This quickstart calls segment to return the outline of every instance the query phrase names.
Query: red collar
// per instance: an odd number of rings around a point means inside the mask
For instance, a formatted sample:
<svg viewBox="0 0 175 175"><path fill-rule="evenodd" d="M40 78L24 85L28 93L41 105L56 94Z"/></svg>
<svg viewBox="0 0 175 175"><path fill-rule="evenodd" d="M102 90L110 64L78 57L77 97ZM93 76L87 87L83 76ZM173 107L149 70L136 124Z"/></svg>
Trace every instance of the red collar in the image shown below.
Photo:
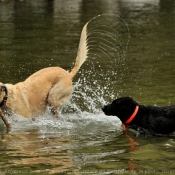
<svg viewBox="0 0 175 175"><path fill-rule="evenodd" d="M125 122L125 124L129 124L135 117L139 109L139 106L137 105L133 113L129 119Z"/></svg>

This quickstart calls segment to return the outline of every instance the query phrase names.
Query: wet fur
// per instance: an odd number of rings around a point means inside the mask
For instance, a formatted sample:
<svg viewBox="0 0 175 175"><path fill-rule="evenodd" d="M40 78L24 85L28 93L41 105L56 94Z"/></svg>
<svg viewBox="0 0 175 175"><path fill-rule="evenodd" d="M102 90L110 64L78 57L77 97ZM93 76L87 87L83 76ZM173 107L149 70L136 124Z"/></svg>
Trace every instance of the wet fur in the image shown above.
<svg viewBox="0 0 175 175"><path fill-rule="evenodd" d="M40 70L29 77L23 82L18 83L14 85L10 84L5 84L8 90L8 99L6 103L8 111L22 116L28 118L35 117L40 115L46 110L46 106L49 105L56 116L56 112L60 106L66 102L71 95L72 93L72 80L69 73L64 70L64 69L57 67L50 67ZM2 91L1 94L1 99L2 99L4 95Z"/></svg>
<svg viewBox="0 0 175 175"><path fill-rule="evenodd" d="M175 105L169 106L158 107L154 106L146 106L142 105L135 101L130 97L122 97L115 100L110 104L106 105L102 108L103 112L107 115L111 115L116 116L124 123L127 121L134 111L138 104L139 108L138 112L133 120L127 125L130 127L134 129L138 130L143 133L149 132L154 135L170 134L175 131Z"/></svg>
<svg viewBox="0 0 175 175"><path fill-rule="evenodd" d="M11 84L6 84L0 83L0 86L6 86L8 91L8 98L6 104L5 110L8 113L14 113L22 116L28 118L35 117L41 115L45 112L47 106L50 106L52 111L55 116L58 116L58 111L60 106L64 104L71 96L73 90L72 85L72 80L87 57L87 50L88 52L86 41L86 34L87 24L83 28L81 35L79 46L75 63L73 69L69 72L59 67L50 67L42 69L37 72L33 74L24 81L16 84L15 85ZM0 90L0 102L2 102L5 95L5 92L2 90Z"/></svg>

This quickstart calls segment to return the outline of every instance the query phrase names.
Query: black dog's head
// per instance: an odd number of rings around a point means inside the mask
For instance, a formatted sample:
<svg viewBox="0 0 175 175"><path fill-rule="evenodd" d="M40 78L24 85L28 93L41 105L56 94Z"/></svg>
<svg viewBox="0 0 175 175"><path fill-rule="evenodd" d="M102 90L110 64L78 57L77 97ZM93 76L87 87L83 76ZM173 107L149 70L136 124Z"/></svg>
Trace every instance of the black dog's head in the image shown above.
<svg viewBox="0 0 175 175"><path fill-rule="evenodd" d="M119 119L123 122L121 123L125 123L128 119L133 113L133 112L138 104L138 103L134 101L131 97L122 97L120 98L119 98L115 100L110 104L106 105L102 108L103 112L107 115L111 115L119 117Z"/></svg>

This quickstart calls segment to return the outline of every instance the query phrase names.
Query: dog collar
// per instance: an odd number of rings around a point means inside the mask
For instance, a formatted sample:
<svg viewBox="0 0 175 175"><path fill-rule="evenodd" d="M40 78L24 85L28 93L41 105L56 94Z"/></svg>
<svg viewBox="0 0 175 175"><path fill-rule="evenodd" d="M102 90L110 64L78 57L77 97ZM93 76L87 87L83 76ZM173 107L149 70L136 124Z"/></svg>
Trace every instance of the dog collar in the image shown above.
<svg viewBox="0 0 175 175"><path fill-rule="evenodd" d="M3 90L5 93L5 95L2 102L0 103L0 107L7 105L6 104L6 102L8 98L8 92L7 87L3 85L3 86L0 87L2 92Z"/></svg>
<svg viewBox="0 0 175 175"><path fill-rule="evenodd" d="M135 117L139 109L139 106L137 105L133 113L129 119L125 122L125 124L129 124Z"/></svg>

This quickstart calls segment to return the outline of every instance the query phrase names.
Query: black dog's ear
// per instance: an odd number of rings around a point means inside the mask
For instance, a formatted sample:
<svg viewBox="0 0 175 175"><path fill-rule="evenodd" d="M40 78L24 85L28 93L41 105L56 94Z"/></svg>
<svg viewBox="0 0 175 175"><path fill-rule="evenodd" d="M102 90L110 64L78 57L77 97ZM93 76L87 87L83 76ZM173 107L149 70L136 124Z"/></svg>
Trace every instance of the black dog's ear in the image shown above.
<svg viewBox="0 0 175 175"><path fill-rule="evenodd" d="M125 100L125 104L127 107L128 111L133 111L138 104L133 98L129 97L128 96Z"/></svg>

